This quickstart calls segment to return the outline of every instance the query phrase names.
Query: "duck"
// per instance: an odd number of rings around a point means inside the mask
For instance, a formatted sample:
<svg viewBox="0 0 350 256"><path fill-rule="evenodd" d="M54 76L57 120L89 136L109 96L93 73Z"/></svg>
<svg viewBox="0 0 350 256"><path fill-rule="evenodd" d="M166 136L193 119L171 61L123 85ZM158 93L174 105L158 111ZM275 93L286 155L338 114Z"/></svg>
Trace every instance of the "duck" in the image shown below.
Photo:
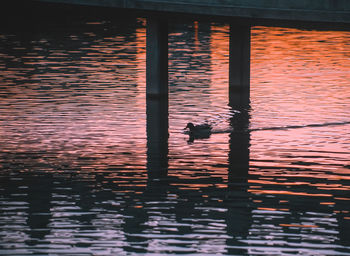
<svg viewBox="0 0 350 256"><path fill-rule="evenodd" d="M194 125L193 123L189 122L185 128L185 129L189 129L190 132L210 132L212 128L210 124L207 123L198 125Z"/></svg>
<svg viewBox="0 0 350 256"><path fill-rule="evenodd" d="M188 129L188 133L192 139L209 138L211 134L212 127L210 124L204 123L206 124L195 125L191 122L187 124L187 126L183 129Z"/></svg>

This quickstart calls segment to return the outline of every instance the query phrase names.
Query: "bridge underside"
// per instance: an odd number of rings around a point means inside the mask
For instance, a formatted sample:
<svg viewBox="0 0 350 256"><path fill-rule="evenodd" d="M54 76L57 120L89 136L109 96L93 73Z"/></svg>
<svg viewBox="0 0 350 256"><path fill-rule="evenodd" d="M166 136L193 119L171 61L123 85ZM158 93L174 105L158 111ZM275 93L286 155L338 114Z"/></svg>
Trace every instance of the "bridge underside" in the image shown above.
<svg viewBox="0 0 350 256"><path fill-rule="evenodd" d="M257 20L287 20L297 22L311 22L334 23L341 23L350 24L350 1L346 0L277 0L261 1L263 0L187 0L97 0L36 0L43 2L62 3L80 5L108 7L121 8L132 10L161 12L185 14L196 15L214 16L226 18L241 18Z"/></svg>

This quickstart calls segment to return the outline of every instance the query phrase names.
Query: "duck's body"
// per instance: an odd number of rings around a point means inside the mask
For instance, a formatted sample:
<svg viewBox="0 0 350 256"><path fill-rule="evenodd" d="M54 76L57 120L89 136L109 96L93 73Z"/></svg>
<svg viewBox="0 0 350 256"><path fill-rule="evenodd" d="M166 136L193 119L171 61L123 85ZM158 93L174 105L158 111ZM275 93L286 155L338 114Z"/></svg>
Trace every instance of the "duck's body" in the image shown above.
<svg viewBox="0 0 350 256"><path fill-rule="evenodd" d="M194 125L193 123L188 123L185 129L188 129L188 134L193 138L208 138L210 137L212 128L211 125L207 124Z"/></svg>
<svg viewBox="0 0 350 256"><path fill-rule="evenodd" d="M195 125L192 123L188 123L186 127L185 128L185 129L189 129L189 132L210 132L212 128L209 124L205 124Z"/></svg>

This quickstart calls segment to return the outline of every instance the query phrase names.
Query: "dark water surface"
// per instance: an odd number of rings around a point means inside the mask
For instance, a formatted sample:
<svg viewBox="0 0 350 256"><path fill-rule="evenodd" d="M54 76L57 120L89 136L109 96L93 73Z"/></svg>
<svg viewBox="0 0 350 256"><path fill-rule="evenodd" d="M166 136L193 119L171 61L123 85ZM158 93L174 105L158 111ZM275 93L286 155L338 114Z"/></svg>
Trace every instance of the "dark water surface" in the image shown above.
<svg viewBox="0 0 350 256"><path fill-rule="evenodd" d="M228 25L199 22L170 23L169 67L170 85L168 146L158 155L159 165L164 167L156 170L146 132L145 61L145 19L108 20L92 18L69 24L56 24L37 29L16 29L0 31L0 255L59 254L73 255L186 254L274 255L289 254L312 255L350 255L350 33L335 31L311 31L281 28L252 27L251 106L248 112L229 108L228 100ZM189 142L183 130L187 122L201 123L206 120L214 124L214 133L209 138ZM248 129L230 131L233 123Z"/></svg>

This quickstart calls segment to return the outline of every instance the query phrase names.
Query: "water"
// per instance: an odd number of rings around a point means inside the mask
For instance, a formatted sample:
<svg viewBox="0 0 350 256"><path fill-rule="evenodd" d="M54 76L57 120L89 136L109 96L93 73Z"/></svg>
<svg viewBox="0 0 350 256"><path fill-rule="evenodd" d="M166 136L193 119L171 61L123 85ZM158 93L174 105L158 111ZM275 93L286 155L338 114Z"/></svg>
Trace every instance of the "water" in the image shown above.
<svg viewBox="0 0 350 256"><path fill-rule="evenodd" d="M246 112L228 107L228 28L226 24L187 21L170 23L169 68L170 84L169 107L169 142L147 142L145 80L145 19L108 19L92 17L67 24L55 23L36 29L31 27L0 30L0 183L0 255L51 254L83 255L182 254L278 255L285 254L318 255L350 255L350 249L350 122L350 33L339 31L313 31L267 27L252 27L251 108ZM190 141L183 129L188 121L199 123L207 121L215 124L211 138ZM231 131L231 123L245 129Z"/></svg>

